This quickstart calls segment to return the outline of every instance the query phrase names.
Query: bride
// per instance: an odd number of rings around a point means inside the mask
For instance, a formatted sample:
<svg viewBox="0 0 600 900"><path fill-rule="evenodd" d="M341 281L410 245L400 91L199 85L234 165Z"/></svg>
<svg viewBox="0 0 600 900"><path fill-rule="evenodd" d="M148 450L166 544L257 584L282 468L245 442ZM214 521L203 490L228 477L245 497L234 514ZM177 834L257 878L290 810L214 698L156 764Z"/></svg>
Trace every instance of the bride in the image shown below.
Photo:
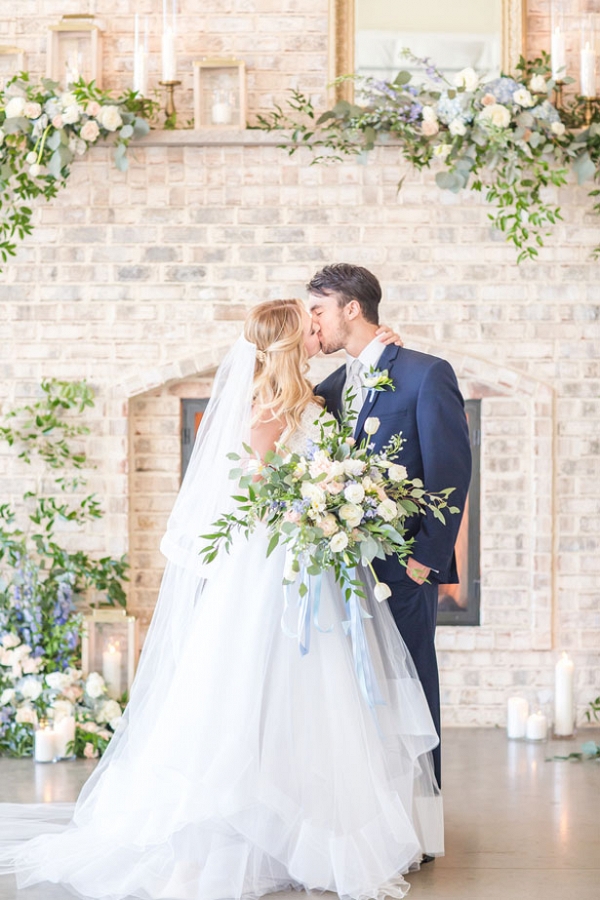
<svg viewBox="0 0 600 900"><path fill-rule="evenodd" d="M13 839L2 852L5 869L17 873L19 888L43 881L58 883L77 896L102 900L236 900L284 890L331 891L348 900L402 898L410 887L402 876L423 856L443 853L442 803L432 772L430 752L438 740L414 666L385 603L377 603L368 589L365 626L368 645L383 704L371 706L360 691L350 639L343 626L348 616L340 589L329 572L323 578L319 627L313 626L310 651L302 656L290 634L291 622L282 623L284 547L266 557L266 530L259 529L247 540L241 535L207 567L200 563L201 536L232 503L227 453L248 443L262 455L278 442L299 452L320 433L316 420L325 413L306 376L307 359L320 351L318 334L299 300L265 302L251 310L243 334L219 368L209 406L200 427L193 455L161 546L168 560L157 605L128 706L117 733L75 805L5 806L1 813Z"/></svg>

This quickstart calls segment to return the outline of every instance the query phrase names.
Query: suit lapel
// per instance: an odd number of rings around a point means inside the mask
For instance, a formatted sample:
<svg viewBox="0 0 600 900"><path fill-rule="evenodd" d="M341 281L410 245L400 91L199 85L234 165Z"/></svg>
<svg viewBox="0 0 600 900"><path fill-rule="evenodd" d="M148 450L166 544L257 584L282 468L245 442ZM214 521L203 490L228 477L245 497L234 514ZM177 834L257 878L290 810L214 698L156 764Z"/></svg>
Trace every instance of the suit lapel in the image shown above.
<svg viewBox="0 0 600 900"><path fill-rule="evenodd" d="M341 419L343 411L343 388L346 377L346 367L343 365L331 375L331 385L329 390L324 395L328 411L332 413L338 421Z"/></svg>
<svg viewBox="0 0 600 900"><path fill-rule="evenodd" d="M370 416L382 391L369 391L358 416L354 434L355 438L359 440L366 418ZM384 350L377 364L377 369L382 370L387 369L390 376L392 378L391 369L400 349L397 345L388 345Z"/></svg>

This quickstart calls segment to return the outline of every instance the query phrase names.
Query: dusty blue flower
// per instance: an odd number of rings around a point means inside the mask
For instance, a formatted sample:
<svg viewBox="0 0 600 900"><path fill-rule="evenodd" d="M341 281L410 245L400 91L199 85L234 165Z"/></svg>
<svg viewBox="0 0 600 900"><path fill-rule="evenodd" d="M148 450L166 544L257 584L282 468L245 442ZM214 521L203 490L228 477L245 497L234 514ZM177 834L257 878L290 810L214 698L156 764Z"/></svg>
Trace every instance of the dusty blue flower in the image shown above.
<svg viewBox="0 0 600 900"><path fill-rule="evenodd" d="M508 104L512 103L513 96L516 90L524 88L524 85L517 82L513 79L509 77L500 77L489 82L482 86L484 93L490 93L494 95L498 103L504 104Z"/></svg>
<svg viewBox="0 0 600 900"><path fill-rule="evenodd" d="M547 99L544 102L529 110L529 112L541 121L547 122L551 124L560 120L560 115L554 106Z"/></svg>

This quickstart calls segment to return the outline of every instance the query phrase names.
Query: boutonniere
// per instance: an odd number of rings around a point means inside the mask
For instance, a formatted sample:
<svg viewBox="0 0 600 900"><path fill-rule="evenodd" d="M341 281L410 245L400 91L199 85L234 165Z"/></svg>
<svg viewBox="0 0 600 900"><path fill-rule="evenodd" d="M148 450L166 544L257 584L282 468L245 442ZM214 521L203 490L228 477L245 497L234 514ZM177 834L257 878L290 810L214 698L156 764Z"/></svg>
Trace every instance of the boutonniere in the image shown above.
<svg viewBox="0 0 600 900"><path fill-rule="evenodd" d="M371 366L368 372L363 374L363 384L369 391L369 400L373 401L375 392L380 392L388 390L395 391L395 386L392 380L389 376L387 369L381 370L375 368Z"/></svg>

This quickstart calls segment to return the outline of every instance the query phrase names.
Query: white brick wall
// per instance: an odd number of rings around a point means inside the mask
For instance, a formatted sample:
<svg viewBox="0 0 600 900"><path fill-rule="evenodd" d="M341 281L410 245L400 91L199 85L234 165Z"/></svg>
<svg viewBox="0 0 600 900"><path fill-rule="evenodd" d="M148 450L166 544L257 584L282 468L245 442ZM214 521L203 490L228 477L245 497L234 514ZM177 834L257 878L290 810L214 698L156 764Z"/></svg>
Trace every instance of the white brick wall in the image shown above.
<svg viewBox="0 0 600 900"><path fill-rule="evenodd" d="M0 281L0 401L3 406L31 395L42 376L89 379L99 395L87 448L97 465L93 486L104 499L108 515L85 536L89 549L132 553L131 608L148 619L160 574L156 545L178 482L180 396L206 387L206 376L237 332L249 304L278 296L304 296L304 283L325 261L348 260L372 267L385 287L383 319L399 327L408 345L446 356L457 369L465 395L483 398L482 497L482 627L439 629L444 714L447 724L502 724L505 698L519 688L534 693L551 685L557 651L568 648L577 663L579 706L600 693L598 588L600 512L600 308L599 267L589 257L600 231L584 189L571 186L560 194L564 217L537 262L516 267L514 251L490 231L485 204L478 195L439 193L431 174L409 175L399 196L395 187L404 167L394 146L377 149L368 164L310 168L307 156L287 157L271 139L250 131L239 143L220 144L186 133L151 139L134 150L128 174L116 172L107 149L98 148L74 166L68 189L51 204L36 208L36 228ZM323 89L326 0L303 3L301 15L285 9L292 4L243 3L228 17L223 0L213 0L196 15L191 0L181 0L188 62L207 47L244 56L251 71L250 108L255 111L292 80L310 91ZM0 17L0 42L26 44L33 70L43 69L43 28L79 3L22 2L16 18ZM105 62L109 85L126 86L134 3L97 2L108 27ZM0 457L1 494L18 496L27 482L6 453ZM543 30L547 4L529 3L529 17Z"/></svg>

